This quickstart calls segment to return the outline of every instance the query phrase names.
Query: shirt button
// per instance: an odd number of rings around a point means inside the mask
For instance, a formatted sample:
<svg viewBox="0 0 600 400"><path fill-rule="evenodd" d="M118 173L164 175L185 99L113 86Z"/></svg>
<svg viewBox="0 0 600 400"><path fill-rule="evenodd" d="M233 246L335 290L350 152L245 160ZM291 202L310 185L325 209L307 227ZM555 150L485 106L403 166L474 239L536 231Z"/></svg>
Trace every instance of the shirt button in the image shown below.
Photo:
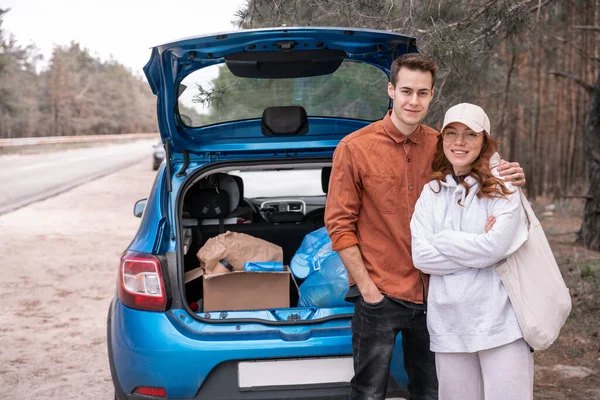
<svg viewBox="0 0 600 400"><path fill-rule="evenodd" d="M412 191L413 190L413 186L412 185L408 187L409 191Z"/></svg>
<svg viewBox="0 0 600 400"><path fill-rule="evenodd" d="M407 157L407 162L410 163L411 162L411 158L409 157Z"/></svg>

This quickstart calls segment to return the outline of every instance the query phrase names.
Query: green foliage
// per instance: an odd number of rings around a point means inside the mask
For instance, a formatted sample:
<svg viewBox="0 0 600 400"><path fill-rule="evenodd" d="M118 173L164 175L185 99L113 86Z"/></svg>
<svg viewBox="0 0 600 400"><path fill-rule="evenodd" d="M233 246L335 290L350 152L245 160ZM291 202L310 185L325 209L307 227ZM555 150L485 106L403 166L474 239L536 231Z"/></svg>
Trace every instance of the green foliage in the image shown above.
<svg viewBox="0 0 600 400"><path fill-rule="evenodd" d="M20 46L15 38L6 35L2 28L2 19L8 11L0 9L0 137L15 137L67 135L111 134L125 132L157 132L155 98L145 82L133 76L130 70L113 60L102 61L92 56L89 51L74 42L67 46L56 46L46 68L38 72L38 63L42 59L35 46Z"/></svg>
<svg viewBox="0 0 600 400"><path fill-rule="evenodd" d="M600 296L597 295L600 293L600 259L587 256L584 254L580 257L575 256L581 260L572 263L574 269L578 274L573 274L574 276L566 282L573 296L576 300L577 308L583 310L596 310L600 309Z"/></svg>
<svg viewBox="0 0 600 400"><path fill-rule="evenodd" d="M20 136L20 132L30 132L34 129L33 125L37 118L35 103L37 98L36 64L39 59L36 48L32 45L26 46L20 46L14 37L5 33L2 28L2 18L9 10L0 10L0 136Z"/></svg>
<svg viewBox="0 0 600 400"><path fill-rule="evenodd" d="M240 78L233 75L224 64L211 67L217 69L217 76L208 82L195 82L198 74L193 73L182 82L188 90L192 89L191 102L202 106L203 114L197 112L195 117L188 113L189 109L193 108L193 104L187 104L185 98L180 98L180 113L191 116L195 127L203 124L260 117L264 109L271 106L302 105L310 116L334 116L372 120L380 119L385 114L388 104L386 89L388 80L384 72L373 66L352 62L344 62L336 72L330 75L290 79L260 79ZM202 114L207 117L198 119Z"/></svg>
<svg viewBox="0 0 600 400"><path fill-rule="evenodd" d="M423 1L419 2L395 0L366 0L349 2L342 0L248 0L246 7L237 12L238 23L241 27L248 28L288 25L301 26L341 26L392 30L416 37L421 52L431 55L439 62L440 68L436 88L436 102L432 103L426 122L435 127L442 118L444 110L459 101L476 101L484 93L502 92L505 81L498 76L506 71L499 71L503 61L496 59L494 52L501 43L508 41L518 41L518 37L532 28L529 2L522 2L514 0L482 0L466 2L458 0Z"/></svg>
<svg viewBox="0 0 600 400"><path fill-rule="evenodd" d="M596 286L600 286L600 258L595 260L591 260L588 262L582 262L578 265L580 272L581 277L585 280L595 285Z"/></svg>

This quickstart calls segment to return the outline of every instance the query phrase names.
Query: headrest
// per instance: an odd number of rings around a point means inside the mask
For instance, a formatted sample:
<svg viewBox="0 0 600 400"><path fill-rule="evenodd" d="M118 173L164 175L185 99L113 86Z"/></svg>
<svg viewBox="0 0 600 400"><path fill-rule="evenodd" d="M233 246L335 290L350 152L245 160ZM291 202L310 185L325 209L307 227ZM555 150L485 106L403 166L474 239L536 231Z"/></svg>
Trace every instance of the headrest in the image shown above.
<svg viewBox="0 0 600 400"><path fill-rule="evenodd" d="M234 178L238 186L240 200L240 204L239 202L238 206L241 206L241 202L243 198L244 198L244 185L242 177L235 175L229 175Z"/></svg>
<svg viewBox="0 0 600 400"><path fill-rule="evenodd" d="M300 106L284 106L280 107L270 107L265 109L262 116L261 128L263 135L268 136L303 135L308 132L308 122L306 110Z"/></svg>
<svg viewBox="0 0 600 400"><path fill-rule="evenodd" d="M209 176L195 183L186 195L186 200L187 210L194 218L214 218L213 212L207 214L206 209L212 210L218 208L224 216L238 208L242 200L242 194L240 189L239 182L234 176L223 173L218 173Z"/></svg>
<svg viewBox="0 0 600 400"><path fill-rule="evenodd" d="M328 192L328 189L330 178L332 167L323 167L321 173L321 179L322 189L325 194L329 193Z"/></svg>

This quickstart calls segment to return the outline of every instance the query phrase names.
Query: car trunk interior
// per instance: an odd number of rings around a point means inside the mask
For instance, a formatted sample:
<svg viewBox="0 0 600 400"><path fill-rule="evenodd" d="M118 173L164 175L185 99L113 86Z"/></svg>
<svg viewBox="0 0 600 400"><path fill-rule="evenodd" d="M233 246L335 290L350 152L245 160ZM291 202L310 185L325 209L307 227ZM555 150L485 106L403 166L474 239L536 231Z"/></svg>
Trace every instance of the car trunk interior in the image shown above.
<svg viewBox="0 0 600 400"><path fill-rule="evenodd" d="M283 265L290 266L293 257L300 247L306 235L324 226L324 205L325 195L308 197L315 199L321 204L304 205L299 211L283 210L267 206L273 200L266 198L244 198L244 182L236 177L237 187L232 189L219 180L221 186L213 190L210 186L219 186L215 177L228 174L221 172L203 176L186 189L183 206L181 221L183 243L180 247L183 251L184 273L200 268L200 263L197 254L207 241L225 232L237 232L261 239L281 247L283 254ZM195 303L199 305L198 312L202 311L203 287L203 279L193 279L185 284L185 297L188 304ZM206 213L207 208L215 206L214 191L230 193L230 207L220 204L226 210L226 214L216 218L214 214ZM289 299L290 307L297 307L299 298L298 287L303 281L290 279L289 290ZM312 168L318 168L320 177L318 184L326 193L330 170L328 164L319 164ZM283 197L285 201L295 203L289 197ZM296 207L286 207L291 209Z"/></svg>

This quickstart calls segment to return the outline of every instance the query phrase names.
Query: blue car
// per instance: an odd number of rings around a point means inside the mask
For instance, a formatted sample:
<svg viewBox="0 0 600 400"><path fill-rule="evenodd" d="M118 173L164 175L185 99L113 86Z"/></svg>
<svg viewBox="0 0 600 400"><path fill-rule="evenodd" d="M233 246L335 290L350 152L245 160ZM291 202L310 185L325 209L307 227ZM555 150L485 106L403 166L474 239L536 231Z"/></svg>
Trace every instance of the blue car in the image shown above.
<svg viewBox="0 0 600 400"><path fill-rule="evenodd" d="M318 303L297 307L304 278L288 268L306 235L324 226L323 218L333 151L342 137L383 117L391 105L387 92L390 65L395 58L407 52L417 52L415 39L392 32L346 28L277 28L233 32L185 39L154 47L144 71L157 101L157 115L165 154L148 197L135 204L134 214L141 217L140 228L121 258L116 294L110 306L107 319L108 353L116 399L210 399L347 399L353 372L351 337L352 304L346 303ZM243 242L251 236L281 247L284 269L278 272L250 273L232 267L227 259L244 257ZM409 397L399 336L388 386L388 397ZM229 238L237 233L234 241L211 253L217 264L234 272L209 275L210 257L204 258L207 248L219 238Z"/></svg>

